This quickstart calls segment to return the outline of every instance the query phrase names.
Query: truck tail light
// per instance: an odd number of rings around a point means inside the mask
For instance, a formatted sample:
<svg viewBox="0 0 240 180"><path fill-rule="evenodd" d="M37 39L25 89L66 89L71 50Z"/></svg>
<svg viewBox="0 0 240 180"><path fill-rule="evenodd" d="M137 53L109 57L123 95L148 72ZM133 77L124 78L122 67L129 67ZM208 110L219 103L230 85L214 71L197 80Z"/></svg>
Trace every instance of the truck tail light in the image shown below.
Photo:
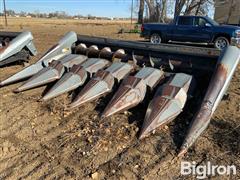
<svg viewBox="0 0 240 180"><path fill-rule="evenodd" d="M142 24L141 28L141 32L145 31L144 30L144 25Z"/></svg>

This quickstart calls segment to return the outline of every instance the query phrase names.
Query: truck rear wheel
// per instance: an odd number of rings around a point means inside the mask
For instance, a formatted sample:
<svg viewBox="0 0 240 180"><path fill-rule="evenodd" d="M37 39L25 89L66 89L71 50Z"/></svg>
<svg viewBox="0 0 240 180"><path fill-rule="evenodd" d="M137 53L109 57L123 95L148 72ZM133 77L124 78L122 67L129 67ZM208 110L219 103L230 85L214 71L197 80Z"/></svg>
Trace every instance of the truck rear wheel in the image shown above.
<svg viewBox="0 0 240 180"><path fill-rule="evenodd" d="M150 38L150 42L153 44L160 44L162 41L162 39L160 35L156 33L153 33Z"/></svg>
<svg viewBox="0 0 240 180"><path fill-rule="evenodd" d="M229 42L227 38L225 37L219 37L215 39L214 44L215 48L222 50L226 48L229 44Z"/></svg>

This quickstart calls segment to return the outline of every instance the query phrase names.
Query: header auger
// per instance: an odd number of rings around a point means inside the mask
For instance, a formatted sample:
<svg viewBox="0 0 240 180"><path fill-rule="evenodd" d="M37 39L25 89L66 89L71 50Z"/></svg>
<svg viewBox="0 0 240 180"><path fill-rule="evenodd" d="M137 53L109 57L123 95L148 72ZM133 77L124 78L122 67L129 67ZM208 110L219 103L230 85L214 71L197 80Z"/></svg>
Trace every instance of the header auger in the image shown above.
<svg viewBox="0 0 240 180"><path fill-rule="evenodd" d="M187 135L179 152L179 156L184 155L187 151L207 127L212 116L226 91L240 59L240 50L236 47L230 46L222 53L218 50L206 48L174 45L154 45L147 43L128 41L124 41L95 37L77 35L73 32L70 32L55 46L46 53L39 61L0 83L2 86L30 77L32 77L16 90L18 92L44 85L51 83L55 83L50 89L41 99L45 101L49 100L69 91L73 91L82 85L83 87L66 109L70 110L73 108L80 107L86 103L103 97L112 92L113 96L109 103L105 105L105 110L100 113L102 120L107 117L134 107L141 103L148 103L148 108L144 110L146 114L139 137L140 139L146 138L154 131L160 128L176 118L185 108L188 101L192 98L197 99L200 104L196 103L199 111L193 112L194 116ZM149 93L155 96L145 96Z"/></svg>

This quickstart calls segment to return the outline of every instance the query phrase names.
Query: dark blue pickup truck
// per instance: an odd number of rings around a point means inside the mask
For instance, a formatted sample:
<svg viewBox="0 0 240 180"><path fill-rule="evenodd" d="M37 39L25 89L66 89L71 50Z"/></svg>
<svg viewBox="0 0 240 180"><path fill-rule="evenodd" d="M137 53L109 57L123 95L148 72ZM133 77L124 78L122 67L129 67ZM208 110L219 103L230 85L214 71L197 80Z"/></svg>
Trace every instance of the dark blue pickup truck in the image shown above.
<svg viewBox="0 0 240 180"><path fill-rule="evenodd" d="M143 24L141 30L141 37L143 37L150 40L150 42L155 44L166 43L170 41L201 43L214 44L215 47L219 49L223 49L227 46L233 41L240 44L240 27L227 25L220 25L216 22L208 17L196 16L178 16L173 22L169 24L151 23Z"/></svg>

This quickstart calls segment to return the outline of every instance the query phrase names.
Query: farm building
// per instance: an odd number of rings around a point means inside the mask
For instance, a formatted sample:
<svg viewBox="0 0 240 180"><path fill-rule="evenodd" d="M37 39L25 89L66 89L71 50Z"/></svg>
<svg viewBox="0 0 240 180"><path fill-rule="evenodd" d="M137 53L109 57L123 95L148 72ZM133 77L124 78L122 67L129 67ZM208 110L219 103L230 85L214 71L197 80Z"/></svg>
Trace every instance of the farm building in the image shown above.
<svg viewBox="0 0 240 180"><path fill-rule="evenodd" d="M214 19L221 24L227 24L240 25L240 0L215 0L215 12Z"/></svg>

